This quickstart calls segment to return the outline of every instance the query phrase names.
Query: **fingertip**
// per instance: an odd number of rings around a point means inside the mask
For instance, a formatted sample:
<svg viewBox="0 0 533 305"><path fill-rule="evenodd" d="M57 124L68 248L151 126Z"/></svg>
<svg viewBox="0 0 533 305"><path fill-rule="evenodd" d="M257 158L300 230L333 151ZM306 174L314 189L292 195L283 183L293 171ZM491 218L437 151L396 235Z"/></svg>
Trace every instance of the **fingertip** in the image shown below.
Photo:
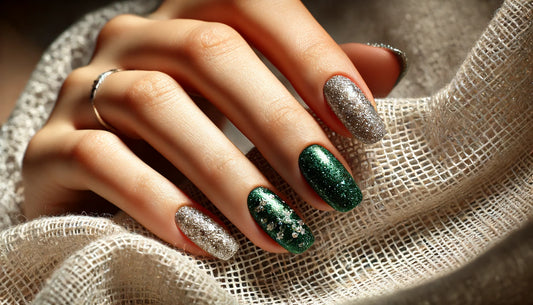
<svg viewBox="0 0 533 305"><path fill-rule="evenodd" d="M389 54L388 59L390 62L390 54L393 55L397 65L399 71L396 80L395 85L397 85L403 78L408 69L408 59L406 53L399 49L387 44L383 43L373 43L367 45L381 49L386 50Z"/></svg>
<svg viewBox="0 0 533 305"><path fill-rule="evenodd" d="M385 97L390 93L405 74L407 67L407 58L404 52L398 49L385 44L371 44L348 43L340 45L342 49L353 63L375 97L381 98Z"/></svg>

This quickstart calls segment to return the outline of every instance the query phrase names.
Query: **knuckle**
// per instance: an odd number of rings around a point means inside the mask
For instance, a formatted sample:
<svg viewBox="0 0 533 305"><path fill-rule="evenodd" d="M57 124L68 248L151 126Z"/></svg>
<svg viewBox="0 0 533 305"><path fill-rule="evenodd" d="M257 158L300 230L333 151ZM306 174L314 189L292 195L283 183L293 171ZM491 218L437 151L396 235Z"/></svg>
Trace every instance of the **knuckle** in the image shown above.
<svg viewBox="0 0 533 305"><path fill-rule="evenodd" d="M269 107L267 107L264 114L265 120L265 126L271 130L284 130L292 126L297 123L300 117L301 113L301 107L297 104L287 98L280 98L269 103Z"/></svg>
<svg viewBox="0 0 533 305"><path fill-rule="evenodd" d="M226 156L220 159L216 167L217 168L219 172L223 172L223 173L231 171L238 167L239 163L240 163L237 157L233 156Z"/></svg>
<svg viewBox="0 0 533 305"><path fill-rule="evenodd" d="M105 152L106 156L113 152L113 150L118 148L119 139L115 134L101 130L91 130L86 132L75 141L70 149L68 158L77 165L87 170L93 169L94 165L98 158L100 156Z"/></svg>
<svg viewBox="0 0 533 305"><path fill-rule="evenodd" d="M157 177L149 173L139 173L134 177L133 184L129 186L129 194L132 200L138 201L142 201L142 199L147 197L152 199L162 193L162 189L161 182ZM150 199L145 201L150 202Z"/></svg>
<svg viewBox="0 0 533 305"><path fill-rule="evenodd" d="M98 35L97 40L97 45L104 45L111 41L116 41L118 37L125 33L132 23L132 20L137 18L135 16L126 14L122 14L124 15L119 15L109 20L102 28Z"/></svg>
<svg viewBox="0 0 533 305"><path fill-rule="evenodd" d="M74 70L67 76L62 85L59 93L58 100L62 100L66 96L72 95L76 94L77 90L73 90L74 88L78 88L87 86L88 73L86 72L88 67L81 67L83 68L78 68Z"/></svg>
<svg viewBox="0 0 533 305"><path fill-rule="evenodd" d="M131 109L137 113L143 113L149 109L154 109L154 107L160 107L178 96L179 86L173 78L162 72L152 71L154 72L148 72L131 83L129 88L125 92L125 96L122 100L126 103L127 109Z"/></svg>
<svg viewBox="0 0 533 305"><path fill-rule="evenodd" d="M302 58L306 59L310 62L323 62L324 58L328 58L328 54L330 54L332 49L331 44L321 40L314 40L309 42L305 45L303 49Z"/></svg>
<svg viewBox="0 0 533 305"><path fill-rule="evenodd" d="M240 158L232 154L217 154L219 155L204 158L204 160L206 167L209 171L209 177L215 179L223 179L232 173L234 173L236 169L242 168L242 163Z"/></svg>
<svg viewBox="0 0 533 305"><path fill-rule="evenodd" d="M191 58L199 58L203 60L216 57L234 52L237 49L246 44L244 40L236 30L229 26L221 23L210 22L208 23L203 23L190 32L186 50Z"/></svg>
<svg viewBox="0 0 533 305"><path fill-rule="evenodd" d="M62 86L66 89L67 88L71 88L80 86L85 83L87 76L86 78L85 68L77 68L70 73L65 80Z"/></svg>

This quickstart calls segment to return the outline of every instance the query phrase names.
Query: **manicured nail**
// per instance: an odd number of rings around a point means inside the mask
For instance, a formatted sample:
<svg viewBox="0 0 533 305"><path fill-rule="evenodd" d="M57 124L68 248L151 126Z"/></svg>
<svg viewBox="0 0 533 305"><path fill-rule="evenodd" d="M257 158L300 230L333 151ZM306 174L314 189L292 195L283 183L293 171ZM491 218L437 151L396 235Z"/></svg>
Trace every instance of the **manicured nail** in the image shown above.
<svg viewBox="0 0 533 305"><path fill-rule="evenodd" d="M308 226L304 224L303 220L278 196L270 190L264 187L257 187L250 192L247 200L249 210L252 216L263 230L273 239L284 248L293 253L301 253L308 249L314 242L314 238Z"/></svg>
<svg viewBox="0 0 533 305"><path fill-rule="evenodd" d="M302 174L308 183L323 200L338 211L344 212L354 209L362 200L362 193L351 175L337 158L329 151L321 145L314 144L304 149L299 157L299 166Z"/></svg>
<svg viewBox="0 0 533 305"><path fill-rule="evenodd" d="M395 84L396 86L404 76L408 69L408 59L405 53L401 50L387 44L381 43L368 43L369 46L377 47L386 49L394 54L400 66L400 73Z"/></svg>
<svg viewBox="0 0 533 305"><path fill-rule="evenodd" d="M223 260L228 260L238 251L239 246L235 239L219 224L208 216L197 209L190 206L183 206L175 213L175 220L178 227L189 239L206 252L213 256Z"/></svg>
<svg viewBox="0 0 533 305"><path fill-rule="evenodd" d="M355 85L349 78L339 75L335 75L327 81L323 89L326 100L333 111L350 132L355 137L362 142L369 144L377 142L386 134L385 124L374 108L371 103L363 93L360 88Z"/></svg>

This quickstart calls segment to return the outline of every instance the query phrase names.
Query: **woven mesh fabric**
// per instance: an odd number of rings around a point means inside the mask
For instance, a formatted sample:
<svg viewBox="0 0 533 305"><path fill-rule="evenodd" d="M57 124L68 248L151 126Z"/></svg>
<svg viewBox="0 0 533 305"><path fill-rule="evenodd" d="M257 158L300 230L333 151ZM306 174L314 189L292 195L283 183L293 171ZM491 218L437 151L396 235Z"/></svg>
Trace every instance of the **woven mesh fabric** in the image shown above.
<svg viewBox="0 0 533 305"><path fill-rule="evenodd" d="M406 1L370 1L309 2L310 8L338 40L372 39L386 41L406 51L411 58L412 69L391 98L378 101L378 110L385 120L390 133L379 143L367 146L328 131L329 136L349 162L366 198L361 205L349 213L323 212L307 207L254 149L247 155L302 212L316 236L315 245L303 255L270 254L254 246L229 223L230 229L242 246L235 258L227 262L194 258L164 244L123 213L108 218L79 215L42 218L25 223L18 208L22 200L20 166L26 144L47 118L63 81L71 70L88 62L98 30L108 19L120 13L147 13L157 5L156 1L132 1L116 4L87 16L65 32L45 53L10 118L0 131L0 303L7 304L349 304L526 304L531 296L533 246L530 221L533 212L533 1L506 0L495 13L495 1ZM183 188L200 203L210 205L192 184L183 184ZM468 278L465 274L480 274L488 266L497 273ZM514 232L524 227L528 229L517 243ZM507 246L504 251L494 252L502 244ZM485 288L469 294L471 287Z"/></svg>

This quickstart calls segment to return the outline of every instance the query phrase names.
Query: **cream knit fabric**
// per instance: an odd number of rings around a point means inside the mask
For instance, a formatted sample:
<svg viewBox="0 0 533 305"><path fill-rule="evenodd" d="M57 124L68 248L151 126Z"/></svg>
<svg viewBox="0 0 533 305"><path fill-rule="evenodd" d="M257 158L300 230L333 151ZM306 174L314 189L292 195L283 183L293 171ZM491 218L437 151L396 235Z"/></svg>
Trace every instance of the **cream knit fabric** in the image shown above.
<svg viewBox="0 0 533 305"><path fill-rule="evenodd" d="M256 149L247 154L281 191L300 208L316 237L315 245L302 255L267 253L252 244L229 223L230 228L242 248L231 261L197 259L164 244L123 213L110 217L75 215L42 218L25 223L18 207L22 200L20 166L26 144L47 118L63 81L71 70L88 62L98 30L109 18L124 12L144 14L156 6L157 2L136 0L117 4L88 15L66 31L45 53L20 99L10 119L0 130L0 304L371 304L525 304L533 300L533 226L527 222L533 217L533 1L508 0L503 3L477 0L327 1L308 1L309 8L338 41L386 42L407 51L412 68L390 98L378 101L378 111L384 118L390 133L379 143L370 146L327 132L350 163L366 199L354 211L346 213L316 211L303 203L267 164ZM208 206L207 200L190 184L181 185L196 200Z"/></svg>

